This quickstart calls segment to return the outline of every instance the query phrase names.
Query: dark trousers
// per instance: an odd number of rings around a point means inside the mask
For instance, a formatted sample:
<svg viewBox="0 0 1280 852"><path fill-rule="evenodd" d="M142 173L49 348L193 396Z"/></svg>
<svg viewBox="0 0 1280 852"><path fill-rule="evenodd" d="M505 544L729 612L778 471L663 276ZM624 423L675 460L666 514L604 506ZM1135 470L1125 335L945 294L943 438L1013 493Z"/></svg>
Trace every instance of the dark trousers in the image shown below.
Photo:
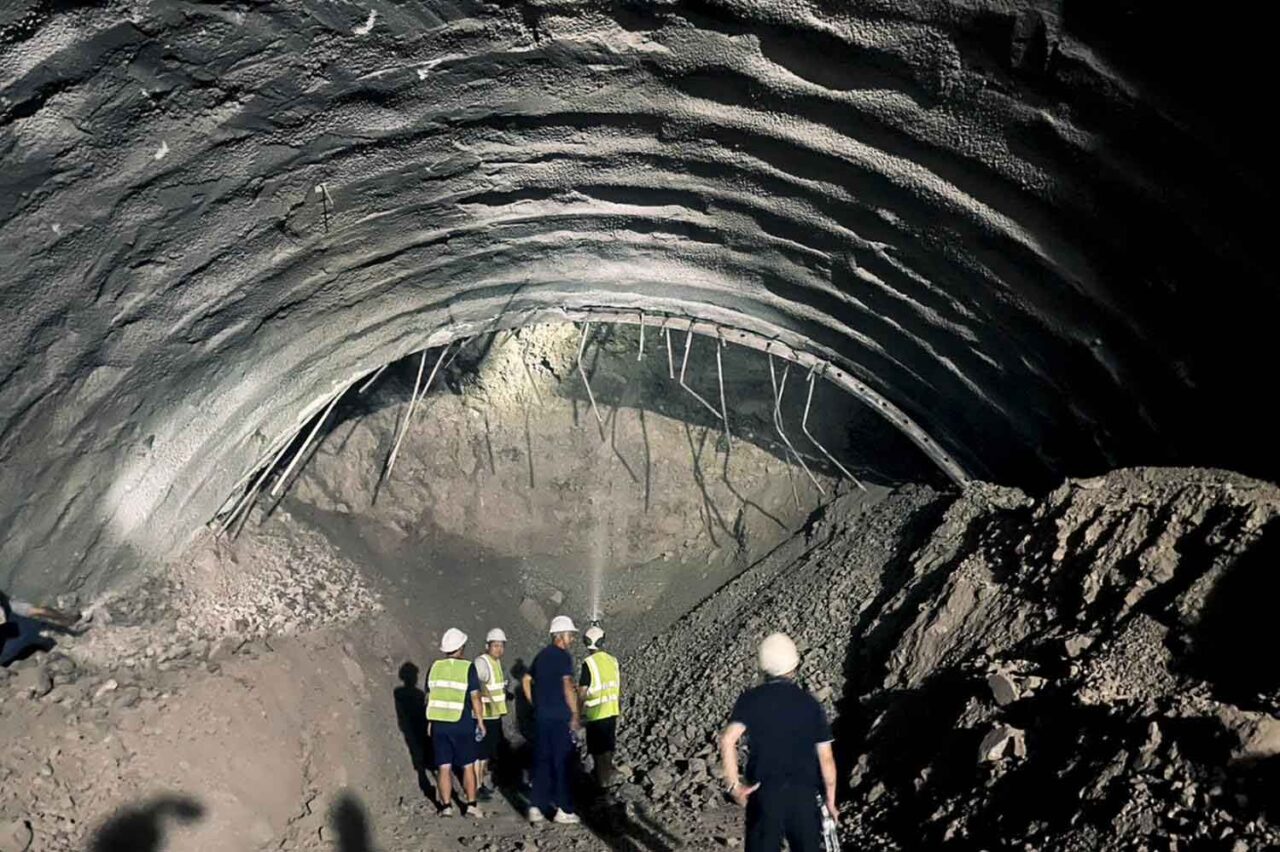
<svg viewBox="0 0 1280 852"><path fill-rule="evenodd" d="M531 800L531 804L546 813L554 806L568 813L573 813L570 770L574 751L574 744L568 720L540 720L535 721L534 755Z"/></svg>
<svg viewBox="0 0 1280 852"><path fill-rule="evenodd" d="M614 716L603 720L585 722L586 741L588 754L593 756L606 753L610 753L616 750L616 729L618 717Z"/></svg>
<svg viewBox="0 0 1280 852"><path fill-rule="evenodd" d="M47 652L56 645L52 639L41 636L40 631L45 626L43 622L11 612L8 622L0 627L0 665L6 666L25 655L28 651L33 649Z"/></svg>
<svg viewBox="0 0 1280 852"><path fill-rule="evenodd" d="M774 784L765 783L749 797L746 812L746 829L745 852L780 852L784 838L788 841L790 852L822 852L821 823L817 800L817 791L812 785Z"/></svg>

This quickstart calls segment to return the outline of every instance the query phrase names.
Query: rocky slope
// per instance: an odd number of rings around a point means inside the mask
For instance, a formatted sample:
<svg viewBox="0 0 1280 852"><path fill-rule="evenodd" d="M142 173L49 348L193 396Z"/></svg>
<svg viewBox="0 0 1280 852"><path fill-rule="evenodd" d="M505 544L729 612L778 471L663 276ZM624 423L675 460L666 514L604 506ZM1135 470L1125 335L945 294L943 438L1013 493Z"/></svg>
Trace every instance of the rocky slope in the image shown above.
<svg viewBox="0 0 1280 852"><path fill-rule="evenodd" d="M632 662L624 751L635 778L621 796L649 799L674 821L689 821L718 797L713 741L736 693L751 682L753 645L772 629L789 630L805 653L800 675L834 716L843 792L841 827L849 848L1182 849L1264 850L1280 842L1280 669L1274 665L1275 634L1266 603L1280 538L1280 489L1234 475L1197 470L1126 470L1093 480L1069 482L1039 501L1011 489L979 486L952 500L921 488L903 489L854 523L838 503L811 527L806 538L725 588Z"/></svg>
<svg viewBox="0 0 1280 852"><path fill-rule="evenodd" d="M231 546L206 542L167 575L98 604L90 632L0 674L0 850L280 849L353 852L443 849L705 850L733 845L740 835L740 813L721 801L714 740L737 693L753 680L755 642L774 629L789 630L803 650L802 678L835 719L845 844L849 849L1206 850L1253 852L1280 844L1280 683L1270 591L1279 543L1280 488L1226 473L1185 470L1129 470L1066 485L1038 500L1006 487L976 486L957 496L920 485L900 487L878 504L847 494L637 652L623 651L626 704L620 751L628 782L616 792L621 806L588 805L583 829L531 831L521 820L521 792L513 787L482 822L435 819L418 785L403 731L407 691L398 679L407 662L425 668L440 627L458 616L448 598L419 598L406 610L401 580L348 559L298 516L284 511ZM497 609L527 593L503 588L483 600ZM518 640L522 655L542 637Z"/></svg>

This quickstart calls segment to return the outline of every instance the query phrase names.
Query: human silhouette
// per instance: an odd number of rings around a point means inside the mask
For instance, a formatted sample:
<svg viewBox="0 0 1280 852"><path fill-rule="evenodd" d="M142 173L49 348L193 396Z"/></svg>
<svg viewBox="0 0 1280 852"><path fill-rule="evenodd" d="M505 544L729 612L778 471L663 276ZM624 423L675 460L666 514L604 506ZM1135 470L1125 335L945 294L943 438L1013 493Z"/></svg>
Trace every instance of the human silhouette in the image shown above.
<svg viewBox="0 0 1280 852"><path fill-rule="evenodd" d="M336 852L373 852L373 848L369 824L364 807L356 797L349 793L344 793L334 802L329 811L329 821L336 837Z"/></svg>
<svg viewBox="0 0 1280 852"><path fill-rule="evenodd" d="M406 661L399 669L401 684L393 692L398 725L406 744L416 776L419 788L426 797L434 796L427 772L429 764L427 751L426 700L425 693L418 685L420 671L414 663Z"/></svg>
<svg viewBox="0 0 1280 852"><path fill-rule="evenodd" d="M90 848L91 852L158 852L164 845L165 836L164 823L170 817L182 823L189 823L203 817L204 807L192 798L174 794L157 797L142 805L122 810L108 820L97 832Z"/></svg>

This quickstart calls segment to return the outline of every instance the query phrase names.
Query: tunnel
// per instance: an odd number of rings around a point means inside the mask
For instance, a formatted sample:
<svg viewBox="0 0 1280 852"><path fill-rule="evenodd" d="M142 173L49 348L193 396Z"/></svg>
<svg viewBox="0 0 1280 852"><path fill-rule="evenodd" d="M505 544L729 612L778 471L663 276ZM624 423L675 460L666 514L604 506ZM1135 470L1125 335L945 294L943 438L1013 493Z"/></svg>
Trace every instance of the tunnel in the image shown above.
<svg viewBox="0 0 1280 852"><path fill-rule="evenodd" d="M709 744L662 720L660 694L696 717L673 643L737 642L740 668L696 654L688 665L752 676L748 658L770 618L802 637L806 677L835 720L843 838L898 849L921 820L938 823L919 848L991 843L956 797L1018 838L1041 844L1081 824L1194 835L1105 786L1174 744L1180 788L1218 789L1238 823L1212 825L1248 850L1275 838L1276 681L1238 660L1275 639L1255 601L1271 581L1277 456L1267 391L1278 296L1268 223L1278 177L1265 122L1268 34L1249 14L1069 0L415 0L259 2L13 0L0 14L0 592L88 612L89 630L5 681L70 711L68 731L187 699L217 702L213 685L157 686L138 675L267 678L262 665L330 666L311 698L279 694L281 738L312 730L308 707L344 704L328 674L362 697L409 658L425 670L442 630L454 621L476 641L498 619L529 656L560 609L604 621L620 654L643 659L621 746L634 772L625 820L588 826L608 849L672 849L735 834L731 822L644 822L674 798L715 813ZM329 798L362 783L330 739L304 735L303 808L243 780L261 772L242 741L232 810L163 797L120 813L204 849L265 847L365 849L358 800ZM123 803L105 795L48 841L69 844ZM55 819L33 801L13 799L0 814L36 837ZM387 832L383 790L366 802L386 849L415 841ZM1086 803L1087 816L1022 801L1029 789ZM193 797L217 748L183 756ZM998 679L997 710L976 710L973 677ZM181 654L154 633L159 613L188 638ZM1159 660L1160 677L1124 669L1125 650ZM399 733L353 738L394 754ZM946 730L913 739L933 713ZM513 849L514 833L474 841ZM963 750L963 771L935 756Z"/></svg>

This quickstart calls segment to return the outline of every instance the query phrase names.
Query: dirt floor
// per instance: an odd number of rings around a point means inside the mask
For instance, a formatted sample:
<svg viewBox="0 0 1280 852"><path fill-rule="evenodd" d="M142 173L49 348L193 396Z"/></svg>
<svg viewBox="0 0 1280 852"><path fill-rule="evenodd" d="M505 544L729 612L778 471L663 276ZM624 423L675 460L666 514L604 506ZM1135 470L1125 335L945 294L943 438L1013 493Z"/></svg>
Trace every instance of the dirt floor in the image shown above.
<svg viewBox="0 0 1280 852"><path fill-rule="evenodd" d="M878 481L863 492L815 465L822 493L793 468L746 407L731 449L715 423L649 404L640 380L625 402L622 360L595 362L616 446L594 429L564 359L574 338L535 332L461 355L410 430L394 473L378 488L378 472L405 409L404 375L394 372L346 411L276 505L264 501L236 541L202 532L182 561L92 603L90 630L0 672L0 850L342 850L693 850L733 848L741 835L741 813L722 801L714 741L735 695L754 681L753 646L768 631L788 630L802 649L801 680L829 709L836 731L846 849L1265 850L1280 844L1280 685L1273 604L1280 489L1214 470L1131 470L1069 483L1040 498L980 483L959 494L935 484ZM519 751L507 763L514 773L483 819L437 817L428 801L431 775L420 771L423 676L442 630L456 624L476 638L497 624L510 634L509 668L517 672L545 640L546 619L562 611L584 621L598 605L622 661L626 694L619 755L624 783L607 799L581 781L583 827L526 826ZM511 372L530 364L545 409L526 420ZM876 445L873 424L829 439L853 460L852 444ZM743 389L760 377L760 363L734 369ZM519 749L524 712L507 719L508 736ZM644 476L628 477L623 460L644 457L648 446ZM666 365L658 360L649 379L664 382Z"/></svg>
<svg viewBox="0 0 1280 852"><path fill-rule="evenodd" d="M891 483L871 480L858 492L807 447L814 480L784 461L785 446L773 430L767 362L736 352L725 358L727 382L738 400L732 446L692 396L673 403L666 357L635 361L636 342L602 336L587 348L594 394L606 423L603 440L575 365L579 333L572 327L548 325L463 349L416 412L391 477L379 477L405 415L418 363L400 365L338 412L329 432L276 502L264 499L235 541L205 531L167 571L91 604L92 628L83 637L62 639L58 650L5 671L0 707L0 738L19 744L0 759L0 814L12 836L0 848L66 849L83 848L96 835L99 849L165 848L211 850L333 848L358 813L378 849L455 848L461 835L475 848L510 849L536 841L522 820L522 798L495 803L485 823L437 819L423 796L411 745L424 674L443 629L457 625L478 640L489 627L502 625L512 639L507 665L517 673L541 645L551 614L602 615L619 652L628 655L804 525L814 509L840 490L869 505L884 497ZM846 416L843 396L831 394L818 435L857 470L856 439L869 452L898 437L874 415ZM588 828L538 835L543 848L613 848L645 824L645 807L588 812ZM711 394L716 381L705 358L689 383ZM789 400L785 420L797 429L802 412ZM141 832L123 845L111 836Z"/></svg>

